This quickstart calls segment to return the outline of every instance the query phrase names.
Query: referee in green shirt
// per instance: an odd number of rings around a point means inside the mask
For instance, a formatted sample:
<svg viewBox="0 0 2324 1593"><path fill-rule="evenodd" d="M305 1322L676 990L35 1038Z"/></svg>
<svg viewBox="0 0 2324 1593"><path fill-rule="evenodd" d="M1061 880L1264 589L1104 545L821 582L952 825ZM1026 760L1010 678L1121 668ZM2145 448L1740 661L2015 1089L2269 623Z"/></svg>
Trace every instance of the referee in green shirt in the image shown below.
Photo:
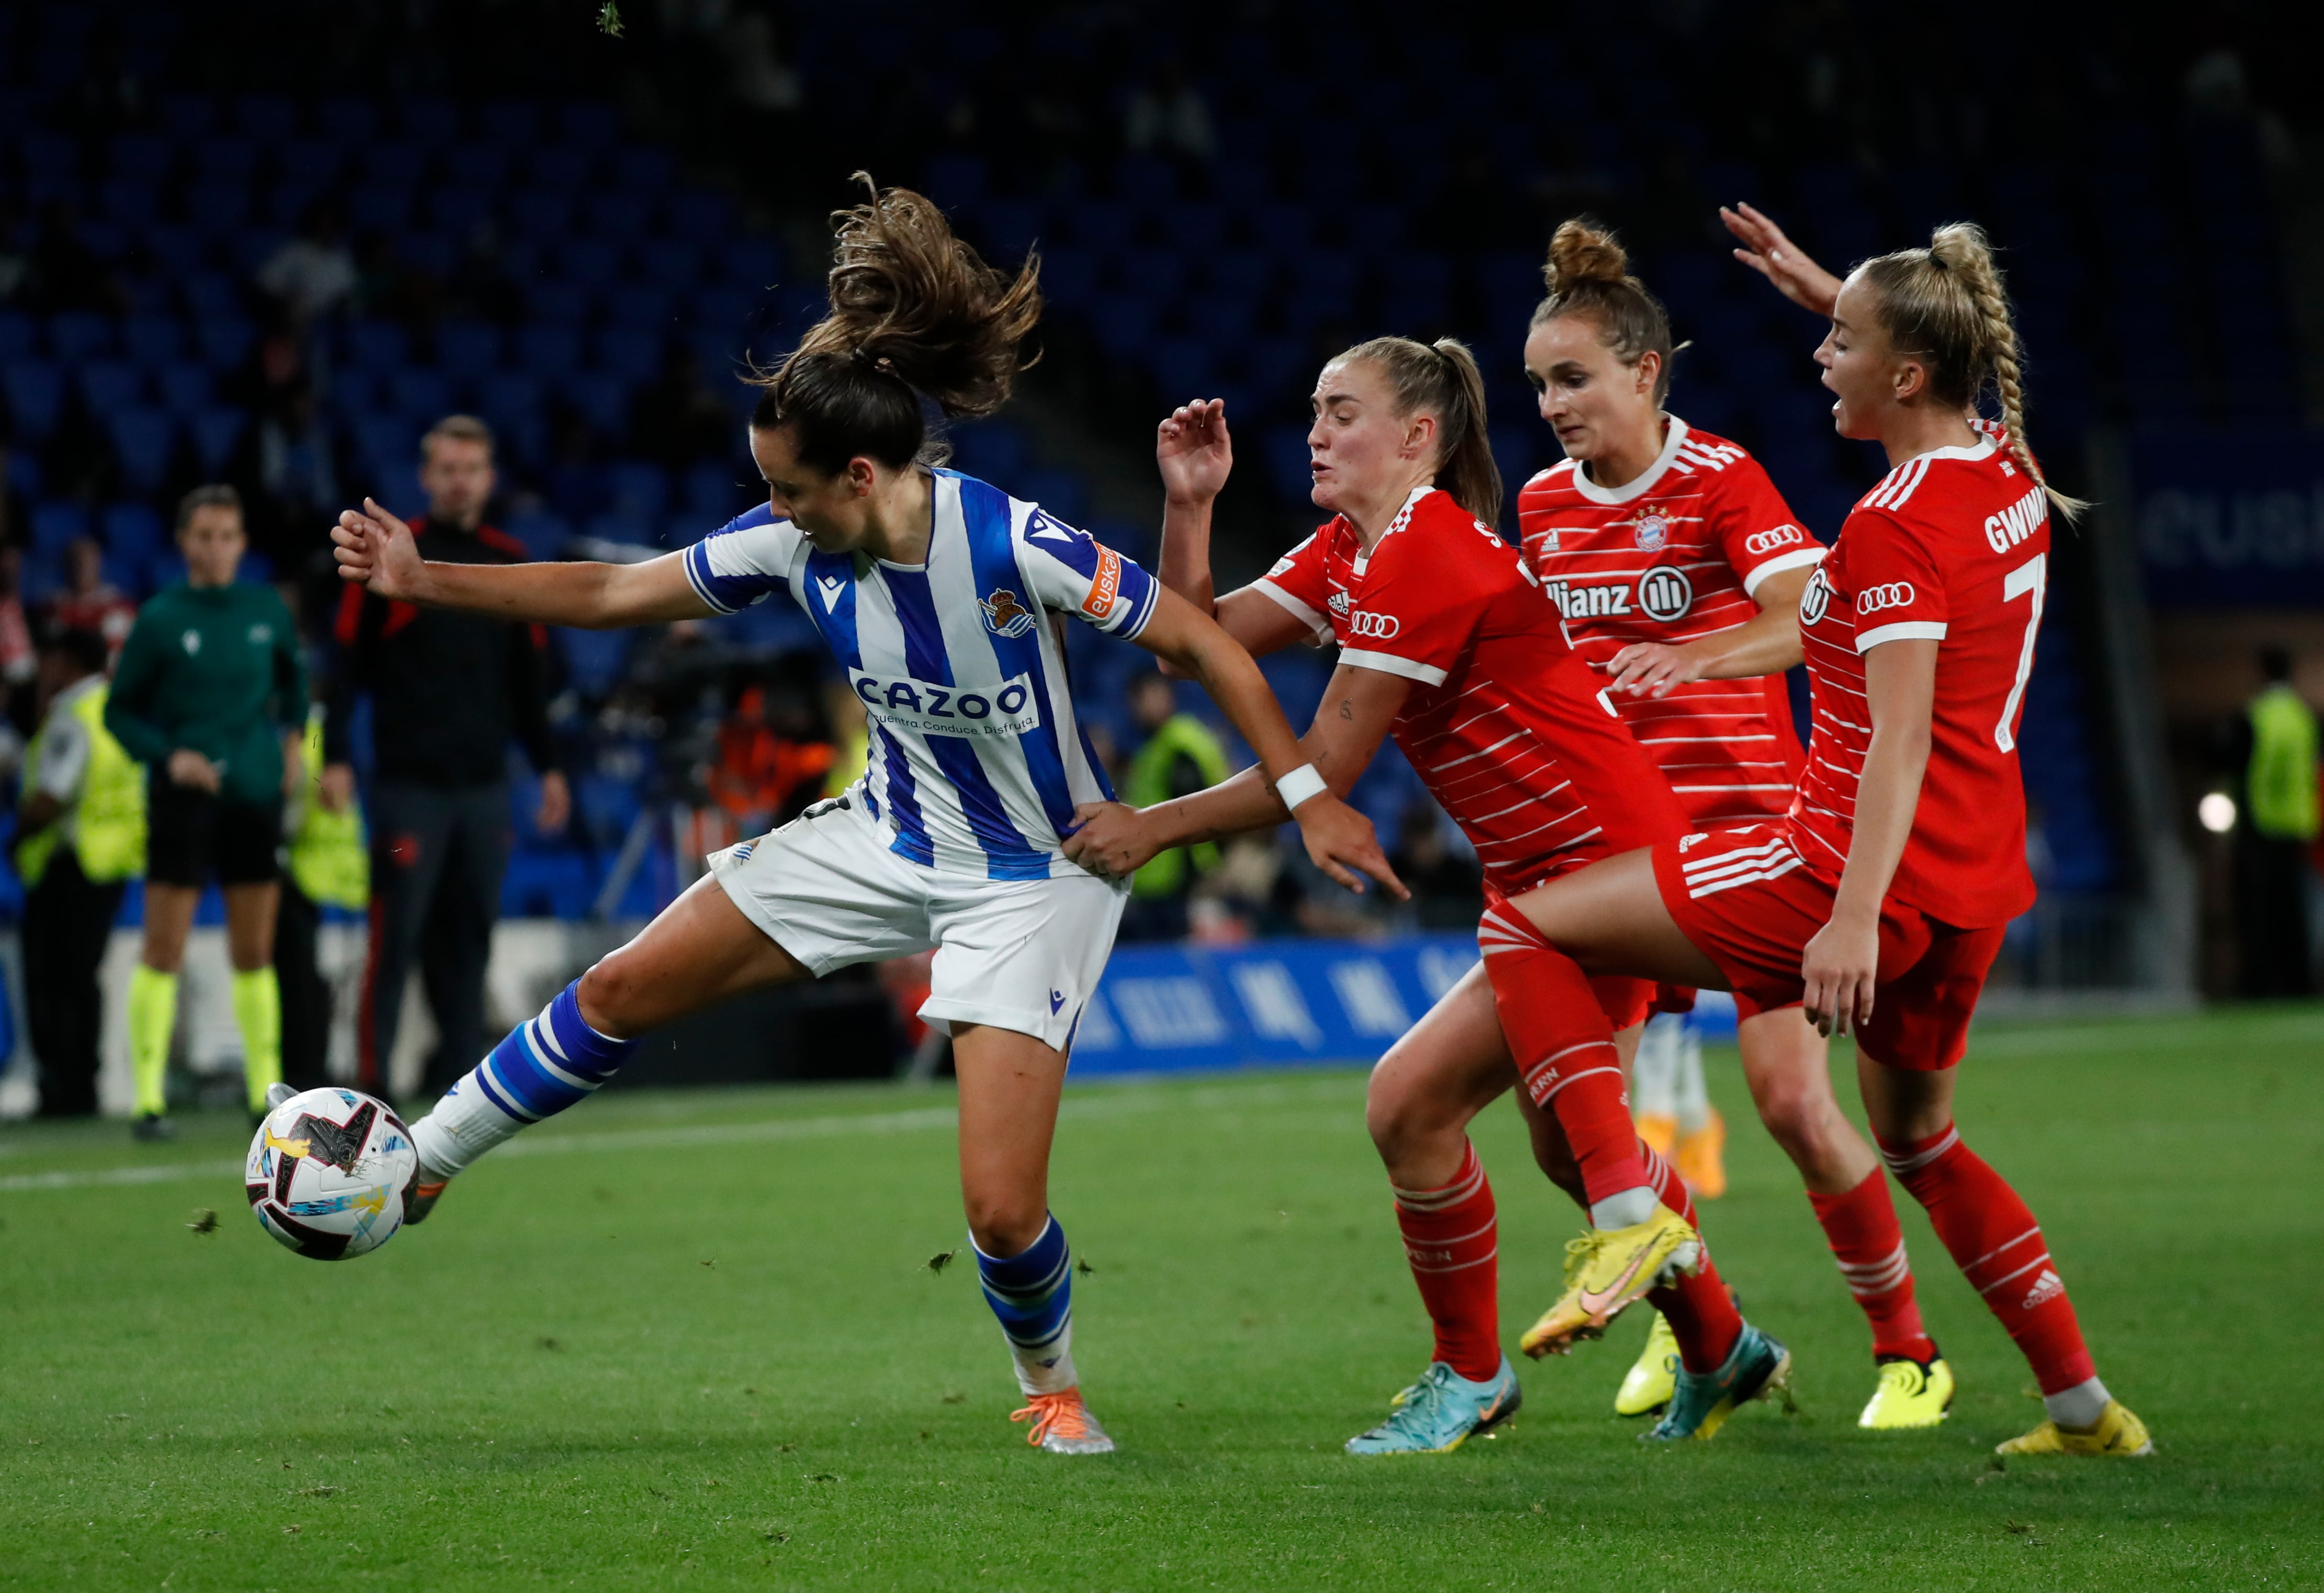
<svg viewBox="0 0 2324 1593"><path fill-rule="evenodd" d="M199 894L213 878L224 888L232 973L232 1005L244 1043L248 1104L254 1115L263 1112L266 1089L281 1077L281 1005L272 954L284 795L298 786L307 690L291 616L273 588L235 579L247 544L240 498L230 486L204 486L188 494L179 509L177 539L189 568L187 582L161 590L143 607L123 649L105 714L106 727L149 773L149 838L143 956L131 978L129 1025L139 1138L168 1137L164 1085L184 947Z"/></svg>

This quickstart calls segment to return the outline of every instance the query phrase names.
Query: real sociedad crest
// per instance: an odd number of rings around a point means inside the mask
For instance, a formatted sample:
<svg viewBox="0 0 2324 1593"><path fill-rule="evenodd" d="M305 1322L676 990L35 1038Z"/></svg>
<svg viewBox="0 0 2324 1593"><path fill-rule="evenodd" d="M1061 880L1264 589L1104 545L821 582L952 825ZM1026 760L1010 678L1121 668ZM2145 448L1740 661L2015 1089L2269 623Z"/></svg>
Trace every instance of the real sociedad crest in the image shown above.
<svg viewBox="0 0 2324 1593"><path fill-rule="evenodd" d="M1635 539L1637 549L1648 551L1658 551L1666 545L1669 533L1669 521L1659 510L1649 509L1641 513L1635 521Z"/></svg>
<svg viewBox="0 0 2324 1593"><path fill-rule="evenodd" d="M1037 622L1034 615L1021 606L1016 593L1005 588L996 588L990 597L979 600L986 625L996 634L1010 639L1019 637L1030 631Z"/></svg>

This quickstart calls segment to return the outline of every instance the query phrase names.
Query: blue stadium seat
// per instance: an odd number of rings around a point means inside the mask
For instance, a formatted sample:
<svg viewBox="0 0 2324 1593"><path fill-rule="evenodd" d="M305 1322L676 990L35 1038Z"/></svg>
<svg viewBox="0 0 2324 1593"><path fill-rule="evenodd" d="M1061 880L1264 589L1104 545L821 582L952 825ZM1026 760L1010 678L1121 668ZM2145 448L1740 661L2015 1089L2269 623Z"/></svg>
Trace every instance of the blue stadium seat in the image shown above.
<svg viewBox="0 0 2324 1593"><path fill-rule="evenodd" d="M362 461L381 477L408 474L417 460L418 440L425 425L397 416L373 415L357 418L352 428L356 451Z"/></svg>
<svg viewBox="0 0 2324 1593"><path fill-rule="evenodd" d="M585 197L580 207L582 218L590 231L626 244L645 235L653 207L650 195L621 190L602 190Z"/></svg>
<svg viewBox="0 0 2324 1593"><path fill-rule="evenodd" d="M1019 484L1001 484L1005 489L1041 505L1067 523L1077 526L1086 520L1089 511L1089 495L1084 478L1077 472L1050 468L1037 468L1026 472Z"/></svg>
<svg viewBox="0 0 2324 1593"><path fill-rule="evenodd" d="M1269 479L1286 503L1296 505L1307 504L1313 486L1306 427L1283 424L1268 428L1262 438L1262 456Z"/></svg>
<svg viewBox="0 0 2324 1593"><path fill-rule="evenodd" d="M621 131L618 115L610 104L595 101L577 101L562 106L555 114L559 135L566 145L587 152L601 149L613 143Z"/></svg>
<svg viewBox="0 0 2324 1593"><path fill-rule="evenodd" d="M546 321L576 322L587 314L593 295L589 289L576 283L548 281L535 281L527 284L526 311L535 320Z"/></svg>
<svg viewBox="0 0 2324 1593"><path fill-rule="evenodd" d="M608 512L644 519L659 518L669 499L668 473L659 465L639 460L622 460L607 465L603 472L604 503Z"/></svg>
<svg viewBox="0 0 2324 1593"><path fill-rule="evenodd" d="M215 238L245 226L251 218L253 194L246 181L214 180L197 181L187 191L182 210L188 221L203 236Z"/></svg>
<svg viewBox="0 0 2324 1593"><path fill-rule="evenodd" d="M672 195L666 208L665 226L671 236L706 246L714 246L724 241L733 228L731 202L722 194L689 189Z"/></svg>
<svg viewBox="0 0 2324 1593"><path fill-rule="evenodd" d="M594 904L595 891L595 871L586 857L576 850L541 849L521 846L512 852L502 888L501 914L507 918L544 917L576 919L586 917Z"/></svg>
<svg viewBox="0 0 2324 1593"><path fill-rule="evenodd" d="M462 253L462 244L460 238L438 231L420 231L416 229L401 235L396 240L396 251L409 263L436 279L442 280L450 276Z"/></svg>
<svg viewBox="0 0 2324 1593"><path fill-rule="evenodd" d="M537 188L521 190L510 197L509 212L513 225L521 232L543 239L556 237L564 233L569 224L574 207L572 195L566 191Z"/></svg>
<svg viewBox="0 0 2324 1593"><path fill-rule="evenodd" d="M590 843L603 853L617 853L643 805L636 782L615 776L595 773L584 774L576 784L574 794L576 812Z"/></svg>
<svg viewBox="0 0 2324 1593"><path fill-rule="evenodd" d="M1060 245L1044 251L1040 281L1045 299L1050 303L1064 309L1084 309L1097 291L1098 257L1089 250L1077 245Z"/></svg>
<svg viewBox="0 0 2324 1593"><path fill-rule="evenodd" d="M397 116L405 135L425 146L437 147L449 144L459 135L460 119L457 107L447 99L412 96L400 100L396 106Z"/></svg>
<svg viewBox="0 0 2324 1593"><path fill-rule="evenodd" d="M256 148L250 139L228 134L204 137L193 146L193 168L201 181L227 183L245 189L254 176L256 163Z"/></svg>
<svg viewBox="0 0 2324 1593"><path fill-rule="evenodd" d="M597 371L574 374L559 384L554 395L596 430L610 436L618 436L626 431L629 403L629 387L618 378Z"/></svg>
<svg viewBox="0 0 2324 1593"><path fill-rule="evenodd" d="M158 190L152 181L134 178L113 178L100 186L97 213L109 222L126 227L141 227L161 213Z"/></svg>
<svg viewBox="0 0 2324 1593"><path fill-rule="evenodd" d="M476 107L475 119L479 134L487 142L511 147L532 144L540 137L540 109L536 104L522 100L498 100L483 103Z"/></svg>
<svg viewBox="0 0 2324 1593"><path fill-rule="evenodd" d="M80 394L91 414L100 416L135 405L144 396L144 371L137 366L116 360L97 360L82 365L78 371Z"/></svg>
<svg viewBox="0 0 2324 1593"><path fill-rule="evenodd" d="M982 157L965 152L945 152L931 158L925 164L922 174L923 190L947 210L973 206L984 198L990 186L989 166Z"/></svg>
<svg viewBox="0 0 2324 1593"><path fill-rule="evenodd" d="M22 448L13 448L7 453L4 486L28 499L40 497L43 476L38 454Z"/></svg>
<svg viewBox="0 0 2324 1593"><path fill-rule="evenodd" d="M34 361L15 361L0 369L0 396L5 397L7 412L18 436L43 444L54 435L62 410L64 389L62 372L55 365Z"/></svg>
<svg viewBox="0 0 2324 1593"><path fill-rule="evenodd" d="M545 144L531 149L528 153L526 164L530 183L535 187L569 193L578 190L587 180L592 163L587 152L567 145Z"/></svg>
<svg viewBox="0 0 2324 1593"><path fill-rule="evenodd" d="M239 97L234 107L234 122L238 130L250 137L271 146L289 139L297 125L297 107L288 97L272 94L254 94Z"/></svg>
<svg viewBox="0 0 2324 1593"><path fill-rule="evenodd" d="M174 316L148 311L130 317L123 323L122 347L124 356L148 368L180 358L185 347L182 329Z"/></svg>
<svg viewBox="0 0 2324 1593"><path fill-rule="evenodd" d="M247 359L255 338L254 327L238 316L204 319L196 322L196 335L203 359L215 370L225 371L238 367Z"/></svg>
<svg viewBox="0 0 2324 1593"><path fill-rule="evenodd" d="M131 408L110 412L105 419L115 461L124 484L139 492L157 492L164 483L177 440L178 423L172 416L160 409Z"/></svg>
<svg viewBox="0 0 2324 1593"><path fill-rule="evenodd" d="M1184 320L1190 334L1213 347L1239 343L1250 335L1256 324L1259 308L1258 295L1227 290L1204 292L1184 306Z"/></svg>
<svg viewBox="0 0 2324 1593"><path fill-rule="evenodd" d="M541 511L534 510L520 514L510 521L504 528L524 544L530 556L536 560L551 560L558 558L572 534L569 527L561 517Z"/></svg>
<svg viewBox="0 0 2324 1593"><path fill-rule="evenodd" d="M632 255L632 267L641 281L674 289L688 288L706 273L701 246L682 238L656 236L641 243ZM1051 273L1045 271L1043 280L1045 288L1051 287Z"/></svg>
<svg viewBox="0 0 2324 1593"><path fill-rule="evenodd" d="M391 373L387 384L392 403L398 412L418 419L424 427L453 411L451 384L443 373L430 369L407 366Z"/></svg>
<svg viewBox="0 0 2324 1593"><path fill-rule="evenodd" d="M553 254L553 260L563 279L601 291L611 287L619 275L621 248L608 239L569 236L560 241Z"/></svg>
<svg viewBox="0 0 2324 1593"><path fill-rule="evenodd" d="M558 627L552 631L573 685L586 697L602 697L618 683L635 634L627 630L593 631Z"/></svg>
<svg viewBox="0 0 2324 1593"><path fill-rule="evenodd" d="M71 502L53 502L38 505L32 509L30 519L31 544L34 550L52 553L77 539L89 535L91 529L88 510L83 505Z"/></svg>
<svg viewBox="0 0 2324 1593"><path fill-rule="evenodd" d="M385 189L408 190L419 181L428 161L428 151L419 144L402 140L373 140L361 146L356 163L367 185Z"/></svg>
<svg viewBox="0 0 2324 1593"><path fill-rule="evenodd" d="M101 357L114 351L116 329L110 317L89 311L67 311L50 316L47 328L48 350L52 358L76 365Z"/></svg>
<svg viewBox="0 0 2324 1593"><path fill-rule="evenodd" d="M349 322L345 332L346 357L350 362L376 371L402 366L409 357L408 335L403 327L392 321L366 320Z"/></svg>
<svg viewBox="0 0 2324 1593"><path fill-rule="evenodd" d="M503 359L503 337L499 328L488 322L471 320L451 320L438 324L434 339L439 365L452 376L472 381L497 369Z"/></svg>
<svg viewBox="0 0 2324 1593"><path fill-rule="evenodd" d="M561 381L571 376L580 365L580 339L577 329L571 325L537 322L522 326L517 331L513 354L523 368L546 380Z"/></svg>
<svg viewBox="0 0 2324 1593"><path fill-rule="evenodd" d="M617 325L602 328L592 340L593 361L595 367L633 385L651 379L661 365L664 340L657 328Z"/></svg>
<svg viewBox="0 0 2324 1593"><path fill-rule="evenodd" d="M114 177L156 182L164 177L174 161L175 153L171 141L153 134L117 134L108 141L106 164Z"/></svg>
<svg viewBox="0 0 2324 1593"><path fill-rule="evenodd" d="M1102 346L1110 356L1118 358L1137 358L1153 344L1157 314L1154 301L1133 293L1105 292L1098 294L1090 308L1089 316Z"/></svg>
<svg viewBox="0 0 2324 1593"><path fill-rule="evenodd" d="M410 187L383 185L373 181L349 190L345 198L348 223L356 233L375 232L392 236L400 234L409 226L414 196Z"/></svg>
<svg viewBox="0 0 2324 1593"><path fill-rule="evenodd" d="M1176 296L1186 280L1188 266L1186 256L1174 249L1133 249L1120 255L1118 264L1123 289L1131 294L1161 303Z"/></svg>
<svg viewBox="0 0 2324 1593"><path fill-rule="evenodd" d="M475 384L477 405L486 420L498 427L538 413L544 400L541 379L529 371L496 368L484 375Z"/></svg>
<svg viewBox="0 0 2324 1593"><path fill-rule="evenodd" d="M952 434L955 465L971 476L1007 487L1019 477L1027 466L1029 451L1022 428L1007 420L984 420L962 427Z"/></svg>
<svg viewBox="0 0 2324 1593"><path fill-rule="evenodd" d="M493 218L494 208L493 195L488 188L475 186L475 175L465 170L459 173L468 186L439 188L428 196L428 222L435 230L465 240Z"/></svg>
<svg viewBox="0 0 2324 1593"><path fill-rule="evenodd" d="M377 129L377 109L374 101L351 96L325 95L316 104L313 114L316 129L324 138L346 145L355 145L375 135Z"/></svg>
<svg viewBox="0 0 2324 1593"><path fill-rule="evenodd" d="M300 142L284 144L272 152L279 180L285 184L318 191L337 180L345 158L341 147L330 142Z"/></svg>
<svg viewBox="0 0 2324 1593"><path fill-rule="evenodd" d="M489 139L464 141L445 153L444 168L456 181L489 196L506 184L513 151L511 145Z"/></svg>
<svg viewBox="0 0 2324 1593"><path fill-rule="evenodd" d="M0 310L0 366L32 357L37 339L36 325L30 317L20 311Z"/></svg>
<svg viewBox="0 0 2324 1593"><path fill-rule="evenodd" d="M110 505L99 514L99 534L109 555L134 561L140 569L164 547L167 541L160 513L149 503L129 502Z"/></svg>

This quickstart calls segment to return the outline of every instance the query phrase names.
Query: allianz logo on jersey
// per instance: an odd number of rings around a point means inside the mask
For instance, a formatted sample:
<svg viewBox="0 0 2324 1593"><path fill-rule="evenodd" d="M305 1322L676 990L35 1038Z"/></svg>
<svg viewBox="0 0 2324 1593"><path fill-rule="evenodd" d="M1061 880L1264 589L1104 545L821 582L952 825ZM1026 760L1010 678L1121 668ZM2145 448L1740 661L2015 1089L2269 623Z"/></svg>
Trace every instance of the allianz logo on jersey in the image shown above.
<svg viewBox="0 0 2324 1593"><path fill-rule="evenodd" d="M964 687L941 685L906 677L879 677L852 667L849 671L850 685L872 716L885 723L923 734L961 736L1001 736L1028 734L1041 724L1038 697L1025 673L1001 682Z"/></svg>
<svg viewBox="0 0 2324 1593"><path fill-rule="evenodd" d="M1637 581L1595 582L1563 579L1550 581L1547 591L1565 619L1640 616L1664 624L1683 617L1691 609L1694 595L1690 578L1681 569L1658 565L1638 577Z"/></svg>

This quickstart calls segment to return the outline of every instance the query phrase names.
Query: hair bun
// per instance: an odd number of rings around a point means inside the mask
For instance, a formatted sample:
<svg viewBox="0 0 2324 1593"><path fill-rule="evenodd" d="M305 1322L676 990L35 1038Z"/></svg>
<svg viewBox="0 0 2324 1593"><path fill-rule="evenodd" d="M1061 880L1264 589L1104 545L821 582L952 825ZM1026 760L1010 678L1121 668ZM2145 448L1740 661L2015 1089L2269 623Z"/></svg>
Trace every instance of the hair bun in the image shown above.
<svg viewBox="0 0 2324 1593"><path fill-rule="evenodd" d="M1627 253L1611 232L1587 219L1574 218L1559 225L1550 243L1543 275L1552 298L1563 295L1585 282L1621 282L1628 275Z"/></svg>

